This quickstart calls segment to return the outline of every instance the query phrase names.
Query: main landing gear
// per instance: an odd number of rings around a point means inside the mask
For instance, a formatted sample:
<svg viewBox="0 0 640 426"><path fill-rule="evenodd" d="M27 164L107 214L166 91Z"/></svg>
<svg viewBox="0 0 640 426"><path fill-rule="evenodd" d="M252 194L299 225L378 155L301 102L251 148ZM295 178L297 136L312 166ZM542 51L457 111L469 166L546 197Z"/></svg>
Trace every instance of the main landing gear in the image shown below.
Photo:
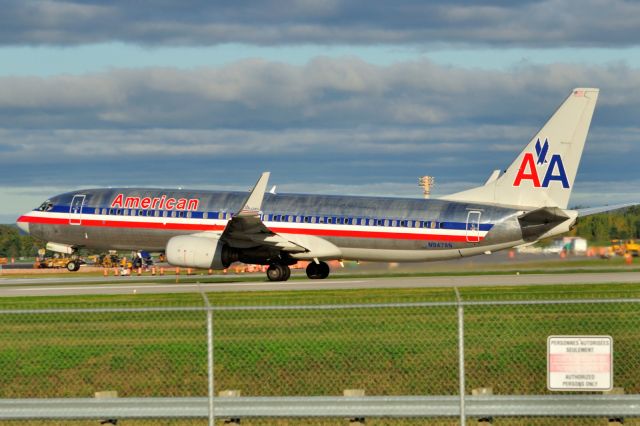
<svg viewBox="0 0 640 426"><path fill-rule="evenodd" d="M324 279L328 277L330 272L330 268L329 268L328 264L322 261L316 263L313 261L308 264L306 269L306 273L309 279Z"/></svg>
<svg viewBox="0 0 640 426"><path fill-rule="evenodd" d="M291 274L291 271L288 265L281 263L272 263L267 270L267 278L271 281L285 281L289 279ZM309 279L324 279L328 277L330 272L330 269L327 263L321 261L317 263L311 261L305 270Z"/></svg>
<svg viewBox="0 0 640 426"><path fill-rule="evenodd" d="M291 271L288 265L283 264L279 263L271 264L267 270L267 278L271 281L285 281L289 279L291 274Z"/></svg>

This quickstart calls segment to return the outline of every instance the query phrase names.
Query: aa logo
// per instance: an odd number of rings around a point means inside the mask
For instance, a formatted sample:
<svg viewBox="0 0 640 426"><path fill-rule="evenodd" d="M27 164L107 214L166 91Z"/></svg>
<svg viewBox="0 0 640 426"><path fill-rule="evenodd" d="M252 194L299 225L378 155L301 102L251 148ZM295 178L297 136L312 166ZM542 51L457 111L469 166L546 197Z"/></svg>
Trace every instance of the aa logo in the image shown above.
<svg viewBox="0 0 640 426"><path fill-rule="evenodd" d="M547 138L542 144L538 138L535 145L535 159L533 153L525 153L514 182L512 186L519 187L523 181L531 181L534 187L539 188L539 187L548 188L551 181L559 181L563 188L570 188L562 159L559 154L553 154L548 161L547 156L549 148L549 144ZM543 175L542 183L539 177Z"/></svg>

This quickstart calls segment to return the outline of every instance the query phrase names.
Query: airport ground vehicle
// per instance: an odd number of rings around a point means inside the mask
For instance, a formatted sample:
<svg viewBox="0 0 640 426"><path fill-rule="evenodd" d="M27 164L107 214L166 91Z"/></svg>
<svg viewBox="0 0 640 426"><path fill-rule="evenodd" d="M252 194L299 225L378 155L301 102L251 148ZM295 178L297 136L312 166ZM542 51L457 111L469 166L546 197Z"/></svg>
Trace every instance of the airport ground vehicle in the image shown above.
<svg viewBox="0 0 640 426"><path fill-rule="evenodd" d="M621 256L628 254L632 256L636 257L640 256L640 243L639 243L632 239L626 239L628 240L620 239L612 239L611 242L610 250L613 254Z"/></svg>
<svg viewBox="0 0 640 426"><path fill-rule="evenodd" d="M69 258L67 257L46 257L48 258L37 259L36 262L35 267L40 269L53 268L65 268L72 272L79 271L81 264L84 264L84 261L76 257Z"/></svg>

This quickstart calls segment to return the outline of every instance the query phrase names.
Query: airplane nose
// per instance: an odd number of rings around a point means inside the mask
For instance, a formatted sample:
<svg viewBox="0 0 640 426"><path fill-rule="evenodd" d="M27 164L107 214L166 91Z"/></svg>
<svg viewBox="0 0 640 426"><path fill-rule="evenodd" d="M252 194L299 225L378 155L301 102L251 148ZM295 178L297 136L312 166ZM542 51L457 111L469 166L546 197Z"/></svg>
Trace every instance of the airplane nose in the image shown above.
<svg viewBox="0 0 640 426"><path fill-rule="evenodd" d="M29 223L24 221L22 221L19 219L16 224L17 224L18 228L22 230L24 232L28 234L29 234Z"/></svg>

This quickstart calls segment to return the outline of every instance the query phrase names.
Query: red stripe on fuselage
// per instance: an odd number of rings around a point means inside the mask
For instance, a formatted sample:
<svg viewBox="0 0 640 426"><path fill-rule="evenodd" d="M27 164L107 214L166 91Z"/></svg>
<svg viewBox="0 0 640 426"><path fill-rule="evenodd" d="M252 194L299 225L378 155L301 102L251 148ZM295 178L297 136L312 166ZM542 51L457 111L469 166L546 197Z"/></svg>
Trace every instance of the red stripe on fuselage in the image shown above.
<svg viewBox="0 0 640 426"><path fill-rule="evenodd" d="M69 218L56 218L32 216L21 216L17 222L57 225L100 227L127 229L150 229L173 230L204 231L224 231L225 225L210 225L193 223L153 222L124 221L82 219L82 225L69 225ZM290 228L272 227L268 229L275 233L307 235L331 237L360 238L385 239L420 240L458 242L467 242L467 235L421 234L402 232L361 231L355 230L326 229ZM480 235L479 240L484 239Z"/></svg>

